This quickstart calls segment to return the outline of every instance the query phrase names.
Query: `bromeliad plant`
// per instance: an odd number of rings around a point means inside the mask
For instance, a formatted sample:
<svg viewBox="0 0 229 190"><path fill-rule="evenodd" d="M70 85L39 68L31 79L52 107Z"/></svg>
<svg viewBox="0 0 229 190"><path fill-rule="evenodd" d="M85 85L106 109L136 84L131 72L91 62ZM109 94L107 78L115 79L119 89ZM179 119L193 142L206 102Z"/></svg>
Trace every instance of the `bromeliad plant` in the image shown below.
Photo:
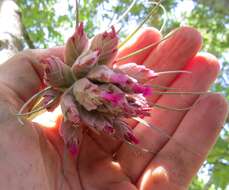
<svg viewBox="0 0 229 190"><path fill-rule="evenodd" d="M68 40L65 46L64 56L64 60L54 56L49 57L42 61L44 68L43 82L47 87L32 97L21 109L17 115L20 116L27 116L45 109L48 111L52 111L60 104L64 118L59 131L63 139L73 156L77 155L78 146L83 135L83 131L88 129L98 133L103 133L130 144L136 144L140 141L134 135L131 129L125 121L130 118L134 118L136 120L144 123L143 117L151 115L149 112L153 106L161 107L158 105L150 105L147 100L147 96L151 96L154 92L152 86L144 85L145 82L163 74L186 72L188 71L172 71L157 73L150 69L142 65L138 65L135 63L130 63L123 65L117 65L116 62L127 58L141 52L150 47L157 44L153 44L122 58L117 59L118 48L120 47L118 34L114 26L111 26L110 30L96 35L89 41L82 22L77 24L74 34ZM24 113L25 108L34 100L38 100L30 112ZM178 108L173 110L184 110ZM146 126L152 126L146 123ZM165 109L173 109L167 107ZM147 20L144 20L142 24Z"/></svg>

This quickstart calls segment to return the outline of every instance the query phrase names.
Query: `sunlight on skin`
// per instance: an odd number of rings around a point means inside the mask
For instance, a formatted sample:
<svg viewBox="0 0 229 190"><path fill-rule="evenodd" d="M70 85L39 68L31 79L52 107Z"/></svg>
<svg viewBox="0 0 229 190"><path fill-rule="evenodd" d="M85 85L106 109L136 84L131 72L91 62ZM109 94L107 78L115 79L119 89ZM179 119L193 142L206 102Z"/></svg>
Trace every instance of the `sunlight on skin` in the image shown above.
<svg viewBox="0 0 229 190"><path fill-rule="evenodd" d="M146 171L141 180L140 185L140 190L148 189L147 188L147 186L149 186L148 182L151 181L151 183L159 183L163 181L164 184L164 181L169 181L169 178L167 172L165 168L161 166L159 166L154 169L150 169L147 171Z"/></svg>
<svg viewBox="0 0 229 190"><path fill-rule="evenodd" d="M157 179L158 178L163 179L163 181L169 181L169 178L167 172L165 168L161 166L158 167L153 170L152 170L151 174L151 178L153 178Z"/></svg>
<svg viewBox="0 0 229 190"><path fill-rule="evenodd" d="M146 185L147 181L151 174L151 170L149 170L145 172L142 178L140 186L140 190L144 190L144 188Z"/></svg>
<svg viewBox="0 0 229 190"><path fill-rule="evenodd" d="M120 164L118 162L112 161L111 164L114 168L119 169L121 168Z"/></svg>
<svg viewBox="0 0 229 190"><path fill-rule="evenodd" d="M61 109L59 105L53 112L46 112L34 118L32 121L40 124L45 127L50 128L52 128L56 126L57 121L58 117L62 115Z"/></svg>

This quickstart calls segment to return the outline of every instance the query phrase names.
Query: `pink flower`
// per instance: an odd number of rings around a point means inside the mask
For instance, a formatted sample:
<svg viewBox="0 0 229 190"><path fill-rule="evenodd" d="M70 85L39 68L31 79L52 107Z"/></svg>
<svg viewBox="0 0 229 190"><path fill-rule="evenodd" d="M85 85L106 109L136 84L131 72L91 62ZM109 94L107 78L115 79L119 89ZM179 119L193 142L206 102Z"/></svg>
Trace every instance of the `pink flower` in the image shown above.
<svg viewBox="0 0 229 190"><path fill-rule="evenodd" d="M114 124L116 128L117 128L116 133L115 135L119 138L122 138L120 139L130 142L128 143L138 144L139 142L139 141L134 135L132 129L128 127L126 123L118 119L116 119Z"/></svg>
<svg viewBox="0 0 229 190"><path fill-rule="evenodd" d="M44 68L44 83L53 87L58 88L66 88L70 86L74 83L74 80L73 75L71 69L68 65L64 64L62 60L60 58L53 56L43 60L42 61Z"/></svg>
<svg viewBox="0 0 229 190"><path fill-rule="evenodd" d="M69 93L64 93L64 94L61 100L61 106L62 112L67 120L71 121L74 124L78 124L79 126L80 120L79 113L77 108L76 103L74 99L73 95L72 95Z"/></svg>
<svg viewBox="0 0 229 190"><path fill-rule="evenodd" d="M76 156L78 152L78 145L83 134L82 131L86 127L98 133L104 133L113 136L130 143L137 144L138 140L135 136L131 128L130 129L123 119L135 117L142 117L149 116L151 110L145 97L152 94L152 87L144 85L145 82L155 76L155 72L142 65L131 63L113 68L108 65L113 62L117 54L118 42L118 37L114 27L111 27L111 31L102 33L97 35L92 39L90 48L87 47L89 42L81 22L77 27L73 36L69 38L65 47L65 51L64 55L66 64L57 57L50 57L44 61L44 80L46 84L52 87L52 90L47 92L44 96L44 104L49 109L53 109L59 102L61 98L60 105L64 116L64 120L60 128L60 134L72 155ZM60 98L58 100L49 106L50 101L56 98ZM85 125L83 128L81 124Z"/></svg>
<svg viewBox="0 0 229 190"><path fill-rule="evenodd" d="M76 78L80 78L85 76L90 70L97 62L100 54L100 53L97 49L97 51L90 51L86 52L79 56L75 62L72 67L73 73L75 74Z"/></svg>
<svg viewBox="0 0 229 190"><path fill-rule="evenodd" d="M120 71L130 76L131 77L135 78L139 83L144 83L153 78L157 76L157 74L152 70L148 68L143 65L139 65L135 63L128 63L126 64L121 65L117 67L116 66L116 70Z"/></svg>
<svg viewBox="0 0 229 190"><path fill-rule="evenodd" d="M78 155L78 144L75 143L75 141L71 141L69 142L68 142L67 146L72 156L75 157Z"/></svg>
<svg viewBox="0 0 229 190"><path fill-rule="evenodd" d="M113 126L109 125L105 126L103 130L106 134L110 135L114 135L115 134L115 130Z"/></svg>
<svg viewBox="0 0 229 190"><path fill-rule="evenodd" d="M127 84L129 79L125 74L120 73L116 73L111 76L111 81L114 83L122 86Z"/></svg>
<svg viewBox="0 0 229 190"><path fill-rule="evenodd" d="M111 92L104 91L101 93L101 97L106 100L110 102L111 102L112 105L115 106L119 105L121 101L122 103L123 101L124 95L123 93Z"/></svg>
<svg viewBox="0 0 229 190"><path fill-rule="evenodd" d="M69 150L72 156L75 157L77 156L78 152L78 146L82 137L82 132L78 126L77 128L73 126L73 123L67 120L65 121L63 121L59 129L59 133L62 138L63 138L64 142Z"/></svg>
<svg viewBox="0 0 229 190"><path fill-rule="evenodd" d="M91 69L92 70L88 73L87 78L91 79L91 80L100 82L105 83L111 83L116 84L122 86L124 86L130 83L130 78L126 75L122 73L118 73L111 69L105 65L99 65L95 67Z"/></svg>
<svg viewBox="0 0 229 190"><path fill-rule="evenodd" d="M124 135L125 140L126 140L131 143L138 144L139 142L139 140L130 132L126 132Z"/></svg>
<svg viewBox="0 0 229 190"><path fill-rule="evenodd" d="M87 50L89 42L87 35L84 31L83 25L82 21L77 28L76 26L76 28L75 32L72 37L69 38L65 46L64 59L64 60L67 65L72 66L73 64L80 55L86 50Z"/></svg>
<svg viewBox="0 0 229 190"><path fill-rule="evenodd" d="M111 33L106 31L102 33L95 36L92 41L90 49L94 51L97 50L101 51L100 52L100 56L98 62L100 64L105 64L107 65L112 62L115 58L117 54L118 39L117 34L114 27L112 25L111 29Z"/></svg>
<svg viewBox="0 0 229 190"><path fill-rule="evenodd" d="M133 85L132 88L133 92L136 93L140 93L144 95L144 96L148 96L152 95L152 88L149 86L144 86L137 83Z"/></svg>
<svg viewBox="0 0 229 190"><path fill-rule="evenodd" d="M97 112L88 111L82 107L79 108L81 118L83 123L87 126L91 128L92 130L96 130L98 132L105 132L107 134L111 135L115 133L115 130L112 124L112 118L110 118L105 114Z"/></svg>
<svg viewBox="0 0 229 190"><path fill-rule="evenodd" d="M74 84L73 89L73 93L76 101L81 105L87 110L89 111L96 110L98 106L104 104L102 103L100 95L102 90L99 87L99 86L93 83L86 78L81 78L83 79L77 80Z"/></svg>

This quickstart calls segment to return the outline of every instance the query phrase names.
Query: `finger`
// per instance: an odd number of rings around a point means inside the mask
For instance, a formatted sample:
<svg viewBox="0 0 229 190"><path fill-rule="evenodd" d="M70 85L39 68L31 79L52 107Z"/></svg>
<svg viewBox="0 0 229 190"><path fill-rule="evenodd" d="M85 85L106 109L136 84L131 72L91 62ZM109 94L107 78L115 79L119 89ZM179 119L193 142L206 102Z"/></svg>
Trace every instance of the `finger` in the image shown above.
<svg viewBox="0 0 229 190"><path fill-rule="evenodd" d="M42 83L42 79L41 81L43 71L42 66L40 63L41 59L43 59L51 55L62 57L64 56L62 54L63 48L61 47L57 48L53 48L45 50L29 50L18 54L0 66L0 81L10 88L15 91L20 98L24 101L25 101L34 94L38 91Z"/></svg>
<svg viewBox="0 0 229 190"><path fill-rule="evenodd" d="M202 39L198 31L192 28L188 27L182 27L174 31L169 34L173 33L172 36L165 41L159 44L150 54L144 62L144 65L156 71L164 71L181 70L185 68L188 63L197 53L201 47ZM149 85L160 85L168 87L177 76L178 75L170 75L160 76L152 80L147 83ZM160 96L161 95L153 95L147 99L151 103L155 103ZM131 127L135 127L138 122L130 122Z"/></svg>
<svg viewBox="0 0 229 190"><path fill-rule="evenodd" d="M63 185L63 189L67 188L68 189L70 187L81 188L79 184L80 184L77 172L78 172L75 167L75 160L72 156L68 150L66 145L64 145L64 142L62 138L59 134L59 128L63 119L62 115L58 117L56 123L56 127L50 128L43 126L39 126L39 124L36 128L38 132L39 133L43 133L44 139L46 139L48 146L44 144L40 144L42 153L44 154L45 164L48 166L46 167L51 167L56 170L55 175L55 180L56 186L54 189L58 188ZM51 162L54 160L49 160L45 159L48 156L53 156L51 152L46 153L48 152L43 153L46 148L51 146L52 148L56 153L55 158L58 158L58 163L54 164ZM35 126L38 124L34 123L32 124Z"/></svg>
<svg viewBox="0 0 229 190"><path fill-rule="evenodd" d="M184 69L188 62L196 55L200 48L202 43L202 39L200 33L196 30L192 28L188 27L182 27L175 31L174 33L170 38L163 42L159 44L156 48L147 58L144 62L144 65L158 72L163 71L167 71L180 70ZM172 74L170 75L166 75L158 77L152 80L149 84L155 84L165 86L169 86L176 77L177 76ZM155 102L159 96L158 95L154 95L148 99L152 102Z"/></svg>
<svg viewBox="0 0 229 190"><path fill-rule="evenodd" d="M209 94L211 95L206 95L200 98L195 106L190 110L181 123L179 127L173 136L173 137L177 142L181 142L184 147L188 147L193 152L186 151L180 146L171 139L152 161L145 171L151 174L146 177L142 177L139 182L141 188L139 189L149 190L153 188L158 189L186 189L192 178L196 173L200 167L207 155L207 154L214 144L219 133L221 128L222 128L228 111L228 106L225 98L218 94ZM154 172L158 167L163 168L164 173L162 177ZM143 185L143 178L145 181ZM160 180L156 180L159 178L160 176Z"/></svg>
<svg viewBox="0 0 229 190"><path fill-rule="evenodd" d="M55 184L60 183L56 179L60 177L62 172L61 157L57 147L62 143L61 139L58 139L57 133L52 130L52 137L49 142L46 137L50 137L51 131L47 133L42 126L28 121L24 121L24 125L22 127L15 116L15 109L18 110L20 100L18 98L13 91L2 84L0 84L0 132L1 136L0 141L1 146L0 149L0 153L4 152L4 156L0 161L0 166L3 171L1 176L0 174L0 181L5 181L6 188L2 189L15 189L19 181L26 187L34 186L32 187L38 186L45 190L49 184L51 189L56 189ZM69 167L70 161L66 161L67 170L66 175L72 184L76 184L77 177L73 160ZM66 181L64 178L63 182L64 186L68 186ZM12 178L12 181L7 181L7 176ZM38 179L42 179L41 181L33 180L35 176ZM25 176L29 174L29 176L25 181ZM40 187L42 181L44 188ZM72 170L71 174L68 173ZM56 139L56 142L53 140Z"/></svg>
<svg viewBox="0 0 229 190"><path fill-rule="evenodd" d="M171 87L173 88L184 89L188 91L203 91L208 89L211 84L215 79L219 70L218 61L212 56L205 54L196 56L190 63L187 69L193 73L190 75L182 75L175 80ZM166 110L156 109L151 110L151 118L144 118L150 123L164 131L167 135L171 135L176 129L182 119L186 113L185 111L181 112ZM144 154L140 157L133 157L133 150L127 146L123 145L119 152L119 159L125 169L133 180L137 180L139 176L142 172L146 166L153 157L153 155L149 153L148 154ZM139 146L148 149L156 154L160 149L168 140L167 136L163 136L163 134L158 132L153 129L145 127L139 124L135 127L134 132L138 139L140 139L140 142ZM166 105L172 107L188 107L192 105L198 97L198 95L181 96L177 95L164 95L158 100L157 104Z"/></svg>
<svg viewBox="0 0 229 190"><path fill-rule="evenodd" d="M141 30L136 37L133 38L130 42L126 44L124 48L123 48L119 51L118 58L120 58L130 54L131 53L135 51L143 48L160 40L161 36L160 32L156 29L151 27L152 28L146 28ZM133 62L138 64L142 64L143 62L151 52L154 48L155 47L153 47L146 50L141 53L131 57L125 60L119 62L116 64L124 64L129 62Z"/></svg>
<svg viewBox="0 0 229 190"><path fill-rule="evenodd" d="M159 44L152 52L147 58L144 62L144 65L151 68L156 71L160 71L173 70L183 69L188 63L193 56L197 53L201 46L202 41L199 33L195 29L188 27L182 27L175 32L175 34L167 40ZM154 81L150 81L150 85L153 84L157 84L167 86L175 79L176 75L171 75L169 76L163 76L153 80ZM142 168L141 164L137 170L135 167L128 168L131 164L127 168L131 176L137 177L140 172L139 172ZM152 95L148 100L153 103L160 97L157 95ZM121 153L122 152L126 152L123 158L128 154L128 150L129 148L125 145L121 146L126 147L123 151L121 147ZM135 127L137 123L135 122L130 122L130 127ZM132 151L127 157L131 156L133 153ZM145 163L144 159L139 163L141 163Z"/></svg>
<svg viewBox="0 0 229 190"><path fill-rule="evenodd" d="M121 168L118 163L113 162L111 157L107 156L94 141L91 137L84 133L84 136L82 140L79 148L79 152L77 162L77 171L80 175L84 189L98 189L106 189L113 190L120 189L136 190L136 187L130 181L127 176L123 173Z"/></svg>

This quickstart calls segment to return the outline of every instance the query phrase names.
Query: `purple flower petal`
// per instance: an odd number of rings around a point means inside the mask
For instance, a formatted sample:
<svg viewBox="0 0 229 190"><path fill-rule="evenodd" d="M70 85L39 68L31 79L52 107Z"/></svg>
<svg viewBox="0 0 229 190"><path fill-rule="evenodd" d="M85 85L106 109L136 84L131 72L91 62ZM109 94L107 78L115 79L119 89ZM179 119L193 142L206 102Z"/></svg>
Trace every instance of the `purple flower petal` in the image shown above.
<svg viewBox="0 0 229 190"><path fill-rule="evenodd" d="M127 83L128 79L129 78L125 75L120 73L116 73L111 76L111 81L116 84L123 85L125 85Z"/></svg>
<svg viewBox="0 0 229 190"><path fill-rule="evenodd" d="M115 131L114 127L108 125L104 127L103 131L106 133L110 135L112 135L116 132Z"/></svg>
<svg viewBox="0 0 229 190"><path fill-rule="evenodd" d="M101 97L108 101L112 103L112 105L116 106L119 105L122 100L123 100L124 94L120 93L110 92L108 92L105 91L101 93Z"/></svg>
<svg viewBox="0 0 229 190"><path fill-rule="evenodd" d="M133 85L133 91L136 93L140 93L144 95L144 96L148 96L152 95L152 88L148 86L144 86L136 83L137 84Z"/></svg>
<svg viewBox="0 0 229 190"><path fill-rule="evenodd" d="M67 145L72 156L75 157L77 156L78 152L78 148L76 144L77 143L71 142L73 143L70 143Z"/></svg>
<svg viewBox="0 0 229 190"><path fill-rule="evenodd" d="M139 141L132 133L128 132L124 135L124 137L127 141L131 143L138 144L139 142Z"/></svg>

